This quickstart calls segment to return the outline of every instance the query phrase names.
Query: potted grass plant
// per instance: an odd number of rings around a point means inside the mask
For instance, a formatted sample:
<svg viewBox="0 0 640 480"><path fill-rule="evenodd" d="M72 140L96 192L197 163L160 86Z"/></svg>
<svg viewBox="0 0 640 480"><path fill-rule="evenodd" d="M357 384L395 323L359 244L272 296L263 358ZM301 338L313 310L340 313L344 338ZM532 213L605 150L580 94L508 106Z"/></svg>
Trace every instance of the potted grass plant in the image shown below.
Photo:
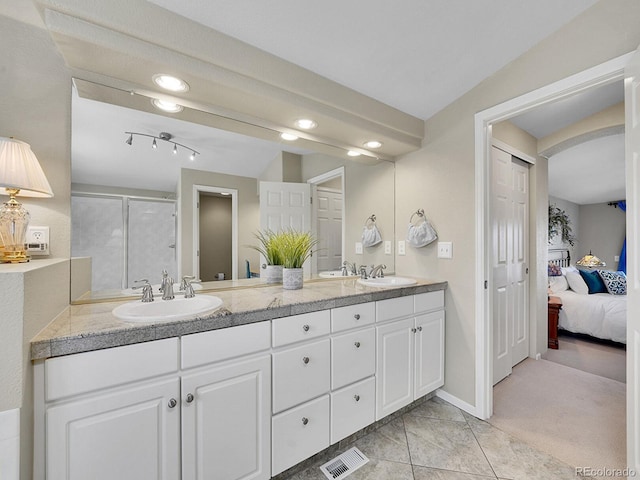
<svg viewBox="0 0 640 480"><path fill-rule="evenodd" d="M282 283L283 273L283 262L281 253L282 249L282 238L281 234L269 230L265 230L254 234L260 245L250 245L251 248L257 251L263 256L266 263L261 266L262 271L261 275L268 284Z"/></svg>
<svg viewBox="0 0 640 480"><path fill-rule="evenodd" d="M278 233L279 237L279 244L281 256L283 264L283 288L289 290L300 289L303 285L303 263L310 257L317 242L317 241L310 232L301 232L291 229Z"/></svg>

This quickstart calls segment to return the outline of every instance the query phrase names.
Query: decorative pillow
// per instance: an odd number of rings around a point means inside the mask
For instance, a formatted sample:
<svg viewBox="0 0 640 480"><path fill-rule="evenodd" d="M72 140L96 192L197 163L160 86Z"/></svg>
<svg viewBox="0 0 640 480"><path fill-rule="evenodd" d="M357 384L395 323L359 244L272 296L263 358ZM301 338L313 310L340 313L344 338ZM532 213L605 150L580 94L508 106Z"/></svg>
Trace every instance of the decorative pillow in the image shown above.
<svg viewBox="0 0 640 480"><path fill-rule="evenodd" d="M558 293L567 290L569 287L566 277L561 275L562 276L553 276L549 277L549 288L552 293Z"/></svg>
<svg viewBox="0 0 640 480"><path fill-rule="evenodd" d="M578 270L575 266L571 265L567 267L561 267L561 270L563 275L567 275L568 273L573 272L578 273Z"/></svg>
<svg viewBox="0 0 640 480"><path fill-rule="evenodd" d="M618 271L618 272L598 270L598 273L602 279L605 285L608 292L613 295L626 295L627 287L626 276L624 272Z"/></svg>
<svg viewBox="0 0 640 480"><path fill-rule="evenodd" d="M588 295L589 291L588 287L584 280L580 274L576 272L570 272L565 275L570 289L579 294Z"/></svg>
<svg viewBox="0 0 640 480"><path fill-rule="evenodd" d="M579 273L581 275L588 287L588 294L603 293L609 293L602 279L597 270L592 271L580 270Z"/></svg>
<svg viewBox="0 0 640 480"><path fill-rule="evenodd" d="M550 263L548 265L548 275L549 277L556 276L561 276L563 272L560 266Z"/></svg>

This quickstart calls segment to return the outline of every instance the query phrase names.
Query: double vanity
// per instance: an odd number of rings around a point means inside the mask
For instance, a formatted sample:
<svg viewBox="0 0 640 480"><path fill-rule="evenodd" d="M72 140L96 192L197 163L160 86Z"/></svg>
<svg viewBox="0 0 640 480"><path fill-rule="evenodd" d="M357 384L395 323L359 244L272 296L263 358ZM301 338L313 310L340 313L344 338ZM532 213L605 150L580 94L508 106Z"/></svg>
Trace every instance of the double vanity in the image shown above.
<svg viewBox="0 0 640 480"><path fill-rule="evenodd" d="M269 479L347 438L444 385L444 282L418 281L413 285L384 288L367 286L352 277L306 282L302 290L286 291L280 285L209 292L200 292L183 303L207 297L220 299L212 312L177 320L157 317L145 322L120 320L113 314L113 308L127 311L143 302L100 303L70 306L32 341L35 382L35 478L103 479L187 479L206 478ZM184 300L176 295L176 306Z"/></svg>

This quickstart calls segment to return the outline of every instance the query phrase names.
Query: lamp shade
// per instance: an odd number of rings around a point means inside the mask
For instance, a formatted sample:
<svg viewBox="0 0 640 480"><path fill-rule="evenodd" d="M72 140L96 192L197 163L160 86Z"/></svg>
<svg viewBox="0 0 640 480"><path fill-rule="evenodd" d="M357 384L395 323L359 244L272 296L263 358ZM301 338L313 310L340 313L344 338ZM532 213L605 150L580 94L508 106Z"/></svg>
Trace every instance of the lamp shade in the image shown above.
<svg viewBox="0 0 640 480"><path fill-rule="evenodd" d="M52 197L53 193L50 185L35 155L27 143L11 138L0 137L0 188L13 189L20 190L19 195L29 197Z"/></svg>
<svg viewBox="0 0 640 480"><path fill-rule="evenodd" d="M588 255L586 255L579 260L576 265L584 267L603 267L607 264L601 260L596 256L592 255L591 250Z"/></svg>

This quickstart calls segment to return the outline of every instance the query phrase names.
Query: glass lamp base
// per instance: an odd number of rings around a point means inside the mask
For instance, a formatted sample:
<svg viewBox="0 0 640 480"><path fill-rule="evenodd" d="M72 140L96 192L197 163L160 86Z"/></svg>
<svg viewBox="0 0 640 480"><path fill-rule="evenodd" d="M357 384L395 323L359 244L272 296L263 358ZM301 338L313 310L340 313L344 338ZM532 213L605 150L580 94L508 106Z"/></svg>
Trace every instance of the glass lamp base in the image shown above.
<svg viewBox="0 0 640 480"><path fill-rule="evenodd" d="M0 246L0 263L22 263L29 262L30 257L25 250L6 250L6 248Z"/></svg>
<svg viewBox="0 0 640 480"><path fill-rule="evenodd" d="M18 192L16 189L7 189L11 199L0 206L0 263L21 263L28 262L30 258L26 250L26 232L30 218L29 214L20 203L16 201L15 196Z"/></svg>

